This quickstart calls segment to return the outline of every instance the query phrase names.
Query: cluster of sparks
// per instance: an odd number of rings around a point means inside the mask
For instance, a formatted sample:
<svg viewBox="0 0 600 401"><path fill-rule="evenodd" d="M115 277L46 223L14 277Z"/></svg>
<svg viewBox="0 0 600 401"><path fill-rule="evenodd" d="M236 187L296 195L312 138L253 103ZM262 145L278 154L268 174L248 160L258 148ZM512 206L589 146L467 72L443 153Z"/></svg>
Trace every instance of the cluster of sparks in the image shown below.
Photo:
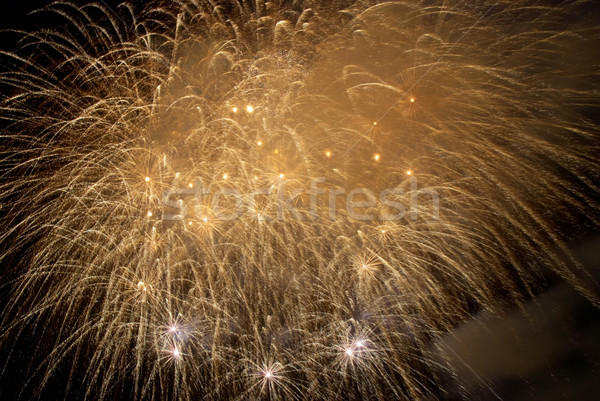
<svg viewBox="0 0 600 401"><path fill-rule="evenodd" d="M3 97L0 166L0 257L11 296L2 315L0 345L10 355L24 342L39 344L26 365L28 376L20 396L42 397L55 372L66 369L65 397L84 399L312 399L316 400L415 399L445 392L437 384L434 340L483 308L497 312L536 293L548 271L560 275L592 300L597 300L595 285L572 258L555 219L568 223L586 215L591 226L598 227L597 128L584 111L597 108L597 87L590 54L574 54L580 44L600 39L599 27L569 25L565 15L580 16L589 3L577 0L563 7L545 7L525 1L471 2L317 2L233 1L228 5L183 0L148 6L143 13L125 5L118 13L99 4L81 8L58 2L46 9L66 18L65 28L27 34L0 77L2 85L12 89ZM406 205L407 215L393 222L376 218L390 208L377 202L370 221L355 221L341 205L330 219L331 200L343 204L342 194L360 186L372 190L399 189L395 202ZM249 212L230 220L219 219L213 203L195 193L202 187L212 191L234 189ZM283 188L298 213L278 215L274 188ZM329 193L316 198L316 210L310 210L311 181L319 176ZM189 212L182 220L165 220L176 202L187 202ZM441 202L435 203L418 189L434 190ZM165 199L168 192L193 194L184 199Z"/></svg>

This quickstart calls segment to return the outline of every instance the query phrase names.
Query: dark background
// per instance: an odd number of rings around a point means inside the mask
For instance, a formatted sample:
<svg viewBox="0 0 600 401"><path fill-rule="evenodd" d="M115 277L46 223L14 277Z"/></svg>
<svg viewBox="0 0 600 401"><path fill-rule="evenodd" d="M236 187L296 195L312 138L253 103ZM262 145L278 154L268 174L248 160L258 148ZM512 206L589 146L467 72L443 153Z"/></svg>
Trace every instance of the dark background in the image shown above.
<svg viewBox="0 0 600 401"><path fill-rule="evenodd" d="M9 33L5 30L22 30L30 31L38 28L51 26L65 23L64 19L52 16L52 13L35 13L31 14L33 11L41 9L53 2L53 0L4 0L0 2L0 30L4 30L0 35L0 49L6 51L14 50L20 37ZM72 4L83 5L93 3L98 3L109 7L116 12L118 7L121 3L125 3L125 0L100 0L96 1L72 0ZM145 1L132 1L131 3L141 7L148 2Z"/></svg>
<svg viewBox="0 0 600 401"><path fill-rule="evenodd" d="M32 21L28 21L27 15L32 11L43 7L53 2L50 0L22 0L20 1L4 1L0 2L0 27L5 29L8 28L22 28L24 24L27 25ZM124 0L106 0L102 1L95 1L98 3L107 5L116 10L119 4L124 3ZM87 1L79 0L72 3L83 5L95 2L93 1ZM146 3L144 0L138 3Z"/></svg>

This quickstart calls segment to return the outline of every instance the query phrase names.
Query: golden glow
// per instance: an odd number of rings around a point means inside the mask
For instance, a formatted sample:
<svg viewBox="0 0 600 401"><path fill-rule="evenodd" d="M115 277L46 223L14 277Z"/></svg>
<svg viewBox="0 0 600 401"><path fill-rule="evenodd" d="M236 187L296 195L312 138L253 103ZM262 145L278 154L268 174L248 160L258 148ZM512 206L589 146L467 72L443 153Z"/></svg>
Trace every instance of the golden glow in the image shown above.
<svg viewBox="0 0 600 401"><path fill-rule="evenodd" d="M89 23L74 26L75 34L31 36L39 46L20 46L25 56L6 63L0 81L10 95L2 98L3 125L0 196L0 256L8 285L0 331L5 352L27 357L18 338L24 332L37 353L25 365L35 367L34 388L62 370L62 351L95 362L72 387L115 398L131 383L136 398L302 399L371 398L382 394L401 399L425 393L437 380L419 381L436 368L437 356L429 349L443 334L478 310L515 303L539 275L529 274L532 251L540 267L570 278L570 259L562 239L552 235L555 215L570 209L580 217L600 206L597 189L569 181L593 182L595 125L585 119L576 99L599 99L587 74L594 69L589 55L563 49L600 35L600 27L570 25L559 17L592 0L533 10L517 1L502 0L502 12L487 13L487 0L468 6L452 1L416 2L407 13L393 5L371 7L372 1L332 1L307 11L308 1L237 1L221 10L220 1L183 0L174 2L158 1L136 20L144 35L121 35L122 23L109 11L61 8L68 20L91 19ZM566 73L562 87L543 87L539 81ZM54 68L44 68L48 57L35 57L37 48L51 48ZM579 66L575 71L562 71L552 60L568 59ZM516 33L505 27L514 14L525 19ZM499 54L519 54L505 63L488 56L491 48ZM386 35L391 20L402 29L402 35ZM413 90L425 99L423 107L415 108ZM551 195L558 186L573 193ZM545 140L561 133L569 137L564 140ZM465 298L477 304L464 311ZM600 228L599 218L584 228ZM356 40L349 26L361 28ZM529 198L548 198L547 206ZM93 20L107 12L99 26Z"/></svg>

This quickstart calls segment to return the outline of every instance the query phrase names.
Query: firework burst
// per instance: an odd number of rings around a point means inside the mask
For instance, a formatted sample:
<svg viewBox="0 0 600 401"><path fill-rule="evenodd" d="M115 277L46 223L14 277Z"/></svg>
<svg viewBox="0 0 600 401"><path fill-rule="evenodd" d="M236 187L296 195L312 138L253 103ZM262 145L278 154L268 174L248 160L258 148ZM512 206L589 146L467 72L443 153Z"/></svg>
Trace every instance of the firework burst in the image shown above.
<svg viewBox="0 0 600 401"><path fill-rule="evenodd" d="M125 5L116 12L100 4L79 7L57 2L39 13L64 17L63 26L24 34L17 51L4 54L0 171L0 252L7 302L1 317L4 378L16 362L26 379L19 387L23 398L121 399L311 399L315 400L410 399L445 395L431 369L430 342L482 309L498 312L540 292L550 274L560 276L597 304L598 287L570 255L567 234L583 222L588 230L597 230L600 219L598 199L598 53L584 51L600 44L600 29L590 16L598 13L591 1L572 1L557 7L530 1L465 2L289 1L179 1L150 4L143 11Z"/></svg>

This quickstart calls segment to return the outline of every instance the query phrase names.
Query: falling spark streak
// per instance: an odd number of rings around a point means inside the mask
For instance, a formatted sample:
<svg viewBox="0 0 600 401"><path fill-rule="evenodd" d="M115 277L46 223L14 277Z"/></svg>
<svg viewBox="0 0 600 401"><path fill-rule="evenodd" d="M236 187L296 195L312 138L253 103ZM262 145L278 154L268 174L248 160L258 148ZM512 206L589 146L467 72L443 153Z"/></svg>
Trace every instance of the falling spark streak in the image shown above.
<svg viewBox="0 0 600 401"><path fill-rule="evenodd" d="M115 12L102 5L79 7L56 3L40 13L54 13L68 20L62 31L52 28L25 35L17 51L2 54L0 148L0 255L6 304L0 316L1 383L14 371L26 373L20 399L80 399L243 400L444 399L443 380L433 375L432 342L481 310L500 314L543 291L547 277L560 276L598 305L598 286L569 252L569 233L600 228L598 128L592 115L599 112L597 53L581 50L600 39L600 26L586 21L594 2L584 0L543 7L533 0L482 2L236 1L178 0L151 3L145 11L124 7ZM366 212L380 217L406 205L400 220L356 220L344 206L331 211L355 187L390 195L385 204L380 197ZM297 210L276 219L281 194ZM218 216L240 204L249 210L228 220Z"/></svg>

